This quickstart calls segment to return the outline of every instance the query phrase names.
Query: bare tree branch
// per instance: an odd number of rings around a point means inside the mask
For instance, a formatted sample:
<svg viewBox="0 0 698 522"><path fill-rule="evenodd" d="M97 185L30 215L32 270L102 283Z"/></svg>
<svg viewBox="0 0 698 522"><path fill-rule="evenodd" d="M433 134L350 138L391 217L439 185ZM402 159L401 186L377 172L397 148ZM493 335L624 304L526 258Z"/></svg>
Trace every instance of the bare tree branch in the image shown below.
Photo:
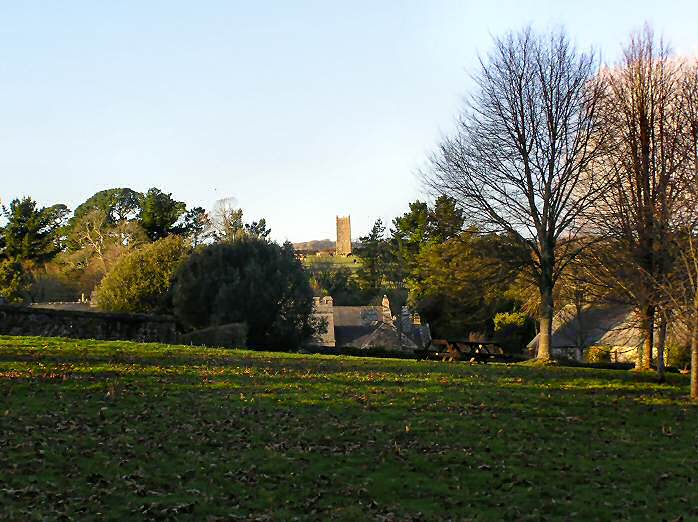
<svg viewBox="0 0 698 522"><path fill-rule="evenodd" d="M540 36L529 28L495 39L493 50L480 64L480 71L475 77L478 88L460 118L455 136L444 139L431 161L431 170L426 176L427 184L438 193L451 196L459 202L472 224L488 231L505 232L530 251L529 267L541 294L541 332L538 357L545 360L550 358L550 339L553 311L553 289L565 266L584 249L585 241L581 235L591 209L604 189L603 179L589 175L604 142L596 118L596 110L603 91L602 84L595 80L597 65L594 52L578 52L562 31Z"/></svg>

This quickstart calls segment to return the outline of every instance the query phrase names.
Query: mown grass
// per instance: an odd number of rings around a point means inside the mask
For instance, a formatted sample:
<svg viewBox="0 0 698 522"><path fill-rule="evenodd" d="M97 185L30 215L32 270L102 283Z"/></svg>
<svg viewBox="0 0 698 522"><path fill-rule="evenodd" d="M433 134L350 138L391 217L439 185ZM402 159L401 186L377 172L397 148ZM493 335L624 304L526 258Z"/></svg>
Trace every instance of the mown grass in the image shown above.
<svg viewBox="0 0 698 522"><path fill-rule="evenodd" d="M651 376L632 372L435 362L284 354L129 343L0 337L0 518L19 520L90 519L294 520L660 520L698 520L698 409L685 401L688 383L684 376L670 374L668 384L654 384Z"/></svg>

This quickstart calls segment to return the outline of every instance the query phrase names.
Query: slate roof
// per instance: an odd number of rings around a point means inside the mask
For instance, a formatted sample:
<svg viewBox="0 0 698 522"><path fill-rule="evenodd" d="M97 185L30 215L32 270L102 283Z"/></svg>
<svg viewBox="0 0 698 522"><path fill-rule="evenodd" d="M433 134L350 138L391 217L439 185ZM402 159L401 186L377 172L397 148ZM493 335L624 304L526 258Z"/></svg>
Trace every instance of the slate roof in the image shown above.
<svg viewBox="0 0 698 522"><path fill-rule="evenodd" d="M367 348L374 347L390 348L400 346L396 328L392 322L384 322L383 306L334 306L334 327L336 346L341 347ZM416 344L405 335L402 337L402 348L413 349L417 348Z"/></svg>
<svg viewBox="0 0 698 522"><path fill-rule="evenodd" d="M334 321L336 346L341 347L349 346L356 347L361 347L360 340L370 335L382 321L382 307L378 306L334 306Z"/></svg>
<svg viewBox="0 0 698 522"><path fill-rule="evenodd" d="M563 308L555 317L551 342L551 348L587 347L595 345L637 347L643 343L643 335L639 327L639 321L632 307L626 306L590 306L584 308L578 316L574 307L570 306ZM528 344L528 348L537 348L539 334Z"/></svg>

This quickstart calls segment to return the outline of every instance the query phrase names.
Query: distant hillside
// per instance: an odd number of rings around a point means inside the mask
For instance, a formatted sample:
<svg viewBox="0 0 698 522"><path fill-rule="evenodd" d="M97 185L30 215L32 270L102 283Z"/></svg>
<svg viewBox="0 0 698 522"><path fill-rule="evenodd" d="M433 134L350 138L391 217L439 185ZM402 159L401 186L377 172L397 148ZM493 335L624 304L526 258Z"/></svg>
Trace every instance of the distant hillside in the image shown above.
<svg viewBox="0 0 698 522"><path fill-rule="evenodd" d="M334 251L335 249L336 242L329 239L324 239L322 240L316 240L305 242L294 243L293 245L296 250L315 251Z"/></svg>

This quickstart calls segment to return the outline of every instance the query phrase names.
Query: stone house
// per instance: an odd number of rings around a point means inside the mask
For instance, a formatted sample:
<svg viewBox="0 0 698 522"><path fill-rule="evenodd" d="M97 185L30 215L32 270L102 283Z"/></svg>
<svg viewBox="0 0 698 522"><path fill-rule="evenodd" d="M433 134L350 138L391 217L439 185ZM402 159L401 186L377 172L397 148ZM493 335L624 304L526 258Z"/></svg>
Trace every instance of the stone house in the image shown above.
<svg viewBox="0 0 698 522"><path fill-rule="evenodd" d="M380 306L335 306L332 297L315 297L315 315L327 321L327 332L318 336L309 344L314 346L342 348L347 347L362 349L379 348L392 350L411 351L425 346L431 339L428 325L422 324L418 314L412 313L404 306L400 318L392 316L389 299L385 295ZM398 320L402 329L401 336L398 326Z"/></svg>
<svg viewBox="0 0 698 522"><path fill-rule="evenodd" d="M583 361L587 349L592 346L601 346L609 349L611 362L635 362L645 337L641 331L639 317L631 306L619 305L585 305L579 312L574 305L568 305L560 310L554 318L551 345L551 354L553 358L561 357ZM539 334L526 346L534 356L537 351ZM679 333L670 330L668 334L668 342L681 342Z"/></svg>

